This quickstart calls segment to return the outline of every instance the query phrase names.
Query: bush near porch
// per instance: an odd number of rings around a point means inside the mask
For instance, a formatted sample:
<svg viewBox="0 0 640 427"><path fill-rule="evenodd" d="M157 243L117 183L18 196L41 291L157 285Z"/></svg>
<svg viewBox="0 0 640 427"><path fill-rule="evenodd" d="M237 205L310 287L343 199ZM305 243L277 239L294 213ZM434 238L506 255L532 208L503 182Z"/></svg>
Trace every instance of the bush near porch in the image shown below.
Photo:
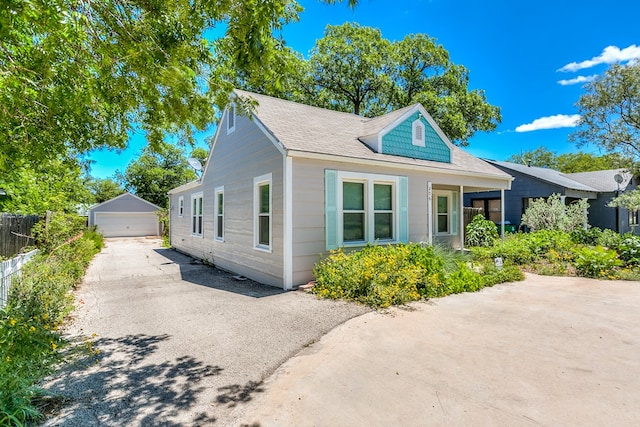
<svg viewBox="0 0 640 427"><path fill-rule="evenodd" d="M502 282L522 280L524 275L517 267L508 265L498 268L491 263L472 263L471 258L463 253L437 247L414 244L383 245L367 245L363 250L346 253L341 249L331 252L329 256L316 264L313 272L317 282L312 291L319 297L350 300L381 308L431 297L437 297L460 292L473 291Z"/></svg>

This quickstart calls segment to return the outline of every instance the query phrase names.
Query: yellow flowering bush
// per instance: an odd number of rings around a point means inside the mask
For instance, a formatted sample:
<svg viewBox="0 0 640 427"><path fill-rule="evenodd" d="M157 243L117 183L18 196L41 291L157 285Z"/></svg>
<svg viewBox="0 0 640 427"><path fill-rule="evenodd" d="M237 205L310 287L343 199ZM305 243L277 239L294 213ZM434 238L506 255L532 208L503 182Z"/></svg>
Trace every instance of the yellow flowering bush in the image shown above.
<svg viewBox="0 0 640 427"><path fill-rule="evenodd" d="M432 247L423 247L418 244L400 244L386 246L368 245L361 250L347 253L341 248L330 253L328 257L316 264L313 272L316 279L316 285L313 289L314 293L321 297L336 299L347 299L378 307L385 307L417 300L428 294L427 289L431 287L438 287L444 280L443 261L434 252Z"/></svg>

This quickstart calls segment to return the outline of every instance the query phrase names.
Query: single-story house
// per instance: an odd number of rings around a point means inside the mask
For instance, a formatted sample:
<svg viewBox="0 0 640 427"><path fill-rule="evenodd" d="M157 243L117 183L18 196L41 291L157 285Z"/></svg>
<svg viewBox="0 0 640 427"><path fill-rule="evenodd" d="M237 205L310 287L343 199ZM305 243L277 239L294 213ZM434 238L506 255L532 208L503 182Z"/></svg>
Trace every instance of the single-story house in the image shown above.
<svg viewBox="0 0 640 427"><path fill-rule="evenodd" d="M105 237L125 237L148 236L157 236L161 234L161 225L157 213L161 208L156 205L128 192L94 206L89 209L88 220L89 227L96 226L98 230Z"/></svg>
<svg viewBox="0 0 640 427"><path fill-rule="evenodd" d="M456 247L463 247L464 236L462 195L467 192L495 190L500 193L510 188L512 176L471 155L450 142L422 105L417 104L371 119L352 114L318 108L236 89L232 97L254 98L258 103L250 117L238 113L233 100L224 112L213 139L208 161L200 179L170 190L170 242L175 249L213 263L218 267L266 284L291 289L312 279L312 268L322 254L339 247L356 248L375 243L428 242L438 241Z"/></svg>
<svg viewBox="0 0 640 427"><path fill-rule="evenodd" d="M505 221L517 227L520 225L522 216L532 200L538 198L546 198L553 194L559 194L566 204L581 199L587 199L589 204L588 223L592 226L603 229L607 228L621 233L632 231L633 226L637 225L637 213L623 208L611 208L606 205L618 195L637 187L637 180L625 169L616 169L578 173L562 173L556 170L508 162L488 160L486 161L514 177L510 191L504 193L503 200L499 192L469 193L465 194L465 206L480 208L484 208L485 217L497 223L501 222L500 217L504 216ZM500 209L501 201L504 205L504 213Z"/></svg>

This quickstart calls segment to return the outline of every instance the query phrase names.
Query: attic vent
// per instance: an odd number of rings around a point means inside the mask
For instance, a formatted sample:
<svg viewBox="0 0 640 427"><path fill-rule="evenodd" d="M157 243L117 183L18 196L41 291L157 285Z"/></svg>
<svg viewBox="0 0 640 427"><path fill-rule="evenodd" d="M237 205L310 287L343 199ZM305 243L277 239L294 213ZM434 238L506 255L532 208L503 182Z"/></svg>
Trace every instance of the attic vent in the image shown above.
<svg viewBox="0 0 640 427"><path fill-rule="evenodd" d="M424 147L425 145L425 129L424 125L419 118L412 123L412 145Z"/></svg>

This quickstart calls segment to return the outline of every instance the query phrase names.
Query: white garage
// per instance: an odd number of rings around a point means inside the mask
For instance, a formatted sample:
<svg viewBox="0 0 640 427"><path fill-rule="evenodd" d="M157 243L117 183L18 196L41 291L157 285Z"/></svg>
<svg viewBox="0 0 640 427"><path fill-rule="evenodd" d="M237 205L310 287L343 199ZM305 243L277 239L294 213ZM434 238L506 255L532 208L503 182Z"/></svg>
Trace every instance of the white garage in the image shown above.
<svg viewBox="0 0 640 427"><path fill-rule="evenodd" d="M122 237L155 236L161 234L160 224L156 212L161 209L156 205L140 198L130 193L125 193L121 195L97 205L93 206L89 211L89 226L96 226L99 232L106 237Z"/></svg>

